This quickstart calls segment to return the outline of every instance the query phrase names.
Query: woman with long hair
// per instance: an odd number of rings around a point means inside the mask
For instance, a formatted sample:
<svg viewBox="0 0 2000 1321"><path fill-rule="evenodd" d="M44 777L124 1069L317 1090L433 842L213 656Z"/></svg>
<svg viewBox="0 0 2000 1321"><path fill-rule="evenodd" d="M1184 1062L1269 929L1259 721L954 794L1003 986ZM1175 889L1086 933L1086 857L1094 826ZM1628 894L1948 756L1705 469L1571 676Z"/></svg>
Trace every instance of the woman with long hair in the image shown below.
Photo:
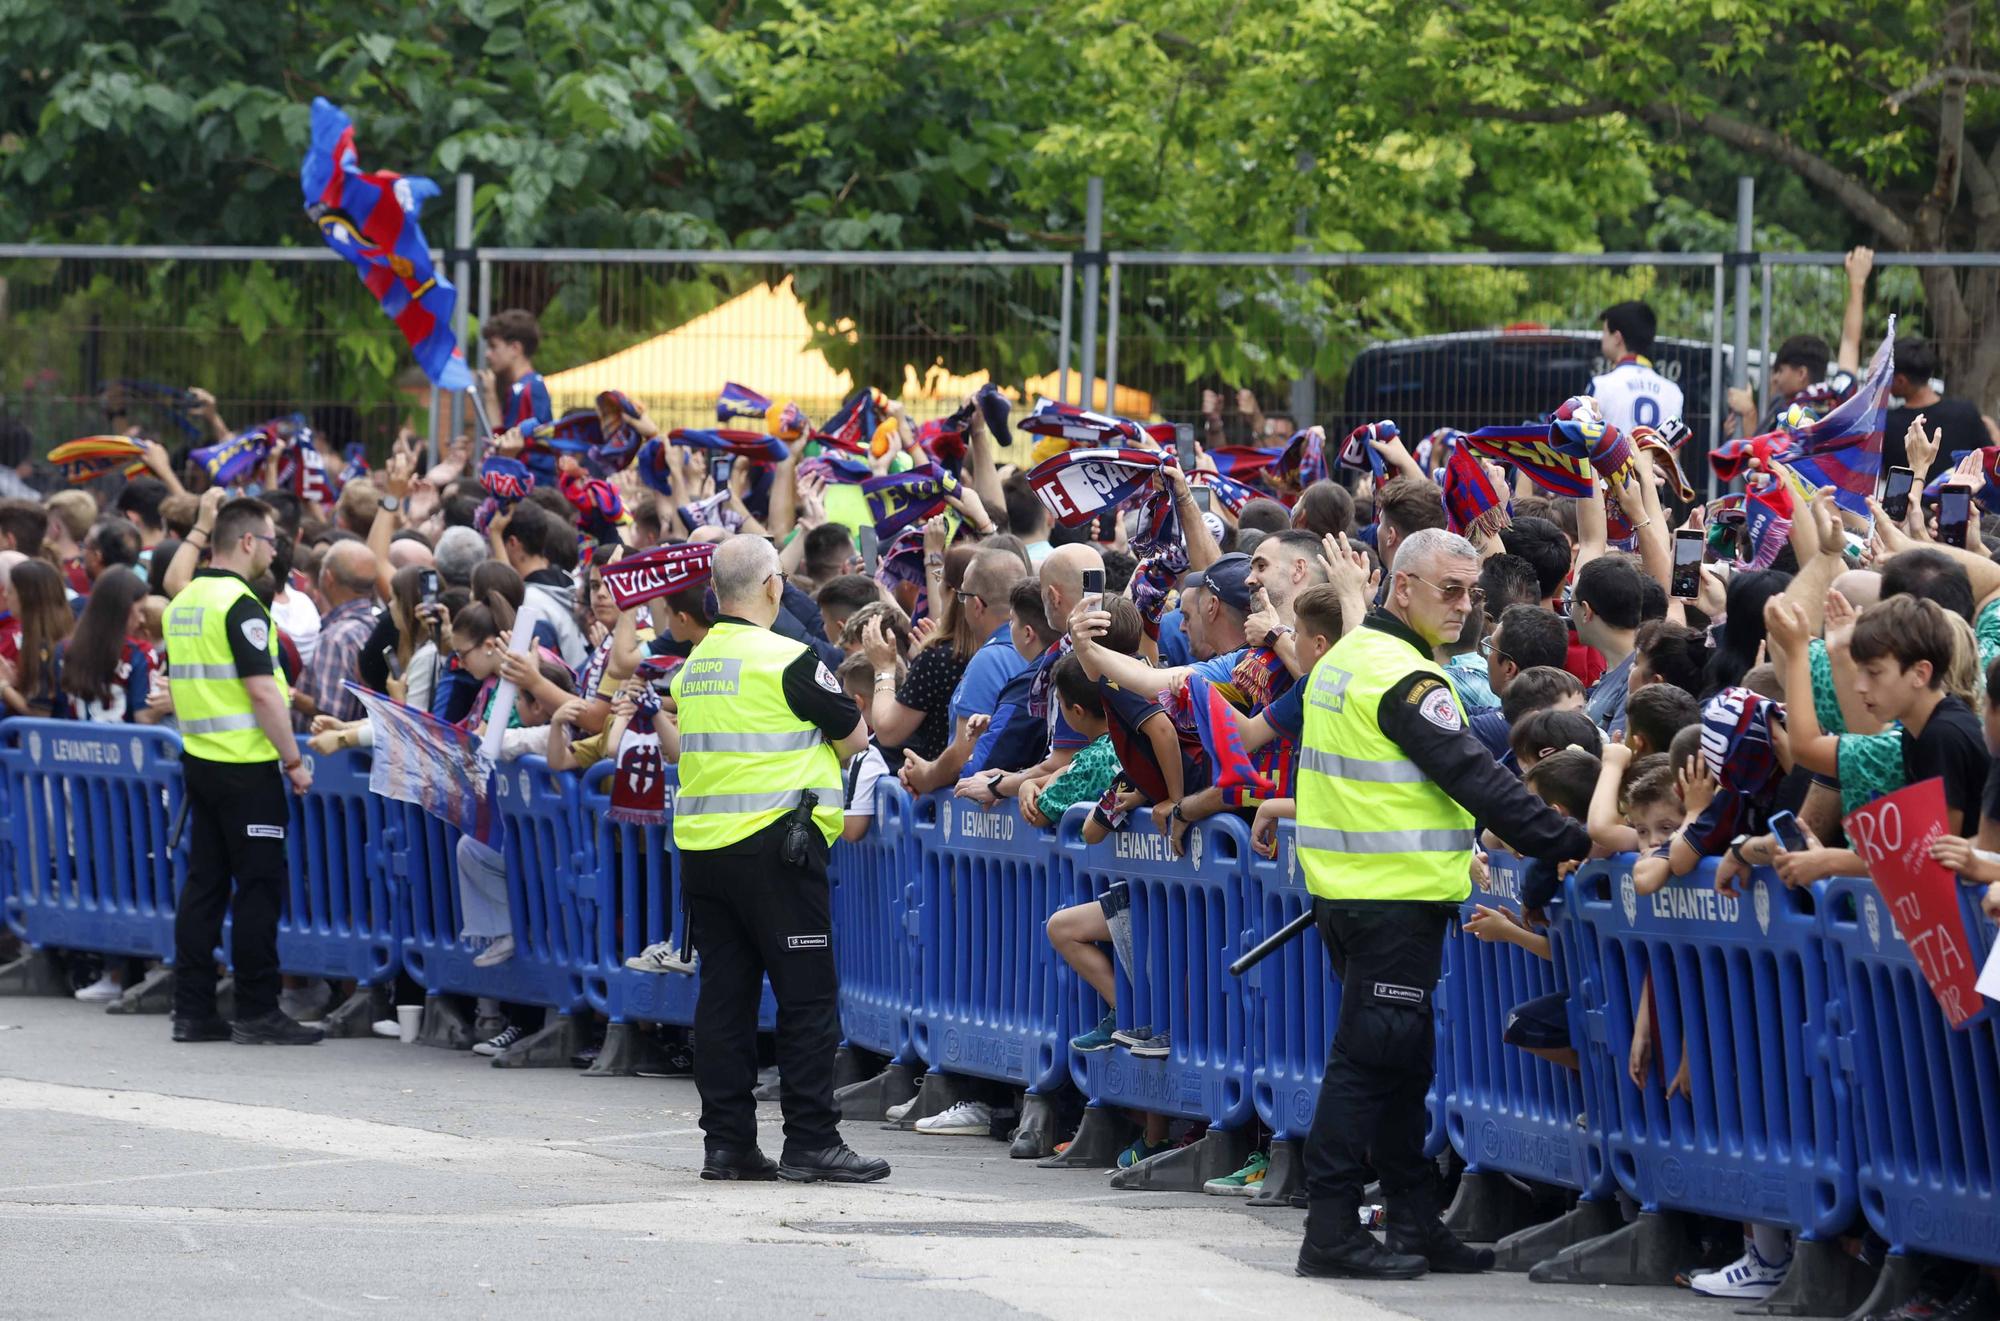
<svg viewBox="0 0 2000 1321"><path fill-rule="evenodd" d="M1755 663L1757 651L1767 638L1763 607L1770 598L1784 591L1792 576L1777 570L1759 570L1736 573L1727 583L1723 621L1717 632L1716 647L1704 671L1702 699L1739 684Z"/></svg>
<svg viewBox="0 0 2000 1321"><path fill-rule="evenodd" d="M0 703L4 703L6 714L47 718L52 715L59 695L57 647L73 632L75 620L66 601L61 573L41 560L27 560L15 565L10 575L11 593L20 628L19 657L12 665L0 660Z"/></svg>
<svg viewBox="0 0 2000 1321"><path fill-rule="evenodd" d="M871 727L882 746L914 752L921 760L935 761L952 739L950 703L962 675L984 639L974 636L970 619L958 600L967 569L979 548L963 544L946 553L940 587L930 601L937 624L915 652L900 683L894 681L898 659L894 638L879 621L871 621L863 633L863 649L876 672L874 694L869 713Z"/></svg>
<svg viewBox="0 0 2000 1321"><path fill-rule="evenodd" d="M101 575L71 636L55 648L61 689L56 708L59 717L109 723L158 723L164 712L147 707L152 675L159 670L159 658L144 637L147 584L132 572L114 571Z"/></svg>

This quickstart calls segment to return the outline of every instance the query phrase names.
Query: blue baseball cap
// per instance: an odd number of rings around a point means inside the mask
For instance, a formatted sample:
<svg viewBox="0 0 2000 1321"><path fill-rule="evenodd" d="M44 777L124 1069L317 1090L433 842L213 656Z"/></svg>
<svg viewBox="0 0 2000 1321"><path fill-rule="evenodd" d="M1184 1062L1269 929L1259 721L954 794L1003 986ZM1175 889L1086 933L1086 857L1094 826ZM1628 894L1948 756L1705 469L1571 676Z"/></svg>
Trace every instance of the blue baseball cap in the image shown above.
<svg viewBox="0 0 2000 1321"><path fill-rule="evenodd" d="M1195 570L1183 576L1180 585L1182 592L1196 588L1204 588L1214 593L1231 608L1247 614L1251 611L1251 591L1247 581L1252 565L1251 556L1238 552L1224 555L1205 569Z"/></svg>

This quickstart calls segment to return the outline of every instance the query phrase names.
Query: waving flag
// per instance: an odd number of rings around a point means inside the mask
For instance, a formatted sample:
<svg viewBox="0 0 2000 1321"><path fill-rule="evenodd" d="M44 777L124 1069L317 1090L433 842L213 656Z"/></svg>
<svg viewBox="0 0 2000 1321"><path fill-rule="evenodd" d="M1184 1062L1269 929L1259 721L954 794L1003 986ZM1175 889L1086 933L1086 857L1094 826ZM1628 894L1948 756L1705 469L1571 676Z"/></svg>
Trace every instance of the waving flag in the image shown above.
<svg viewBox="0 0 2000 1321"><path fill-rule="evenodd" d="M111 472L122 470L126 476L135 476L144 471L144 464L140 457L149 442L119 435L100 435L77 439L55 447L49 454L49 461L65 473L71 483L81 485Z"/></svg>
<svg viewBox="0 0 2000 1321"><path fill-rule="evenodd" d="M947 497L956 494L960 483L933 463L901 473L871 478L862 483L862 491L879 540L888 541L906 529L944 512L948 505Z"/></svg>
<svg viewBox="0 0 2000 1321"><path fill-rule="evenodd" d="M1162 695L1168 712L1179 726L1191 725L1213 770L1213 786L1226 794L1233 790L1249 790L1264 798L1270 796L1274 787L1244 748L1237 713L1220 691L1197 671L1189 671L1184 681Z"/></svg>
<svg viewBox="0 0 2000 1321"><path fill-rule="evenodd" d="M498 849L501 842L501 824L492 806L492 764L481 756L474 733L350 681L344 687L361 702L371 723L373 749L369 788L375 795L415 805L478 841Z"/></svg>
<svg viewBox="0 0 2000 1321"><path fill-rule="evenodd" d="M1475 455L1466 446L1453 446L1443 472L1442 492L1448 530L1461 535L1474 528L1489 535L1509 525L1510 521L1506 504Z"/></svg>
<svg viewBox="0 0 2000 1321"><path fill-rule="evenodd" d="M1171 456L1160 452L1127 448L1077 449L1049 457L1028 473L1029 486L1062 527L1082 526L1103 511L1117 509L1146 490Z"/></svg>
<svg viewBox="0 0 2000 1321"><path fill-rule="evenodd" d="M621 612L657 598L702 585L710 579L715 545L707 542L690 542L659 547L637 555L627 556L603 568L600 575Z"/></svg>
<svg viewBox="0 0 2000 1321"><path fill-rule="evenodd" d="M1893 366L1894 320L1891 316L1888 332L1876 351L1866 376L1852 394L1821 418L1795 430L1796 449L1786 459L1809 484L1834 487L1836 503L1851 512L1867 517L1866 500L1874 494L1881 475L1884 434Z"/></svg>
<svg viewBox="0 0 2000 1321"><path fill-rule="evenodd" d="M677 428L669 432L667 438L671 443L728 454L762 463L781 463L788 457L790 451L782 440L762 433L738 430Z"/></svg>
<svg viewBox="0 0 2000 1321"><path fill-rule="evenodd" d="M350 117L324 98L314 98L311 121L311 141L300 172L305 208L330 247L353 265L386 314L397 324L429 379L440 389L457 391L469 388L473 382L450 325L457 302L457 290L433 264L419 224L423 204L439 192L432 180L385 171L361 172Z"/></svg>
<svg viewBox="0 0 2000 1321"><path fill-rule="evenodd" d="M1276 464L1284 453L1284 449L1246 446L1221 446L1207 450L1208 457L1214 462L1218 471L1227 476L1239 478L1255 476Z"/></svg>

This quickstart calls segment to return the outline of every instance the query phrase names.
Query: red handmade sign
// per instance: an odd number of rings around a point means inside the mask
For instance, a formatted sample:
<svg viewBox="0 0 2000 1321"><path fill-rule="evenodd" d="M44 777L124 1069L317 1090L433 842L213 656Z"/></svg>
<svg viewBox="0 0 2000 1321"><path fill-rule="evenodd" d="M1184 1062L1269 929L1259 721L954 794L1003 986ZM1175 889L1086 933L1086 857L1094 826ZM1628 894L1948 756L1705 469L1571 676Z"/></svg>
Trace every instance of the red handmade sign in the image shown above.
<svg viewBox="0 0 2000 1321"><path fill-rule="evenodd" d="M1931 856L1931 844L1945 832L1946 811L1942 778L1931 778L1882 797L1844 818L1849 840L1868 865L1874 884L1888 903L1897 926L1952 1026L1958 1029L1983 1009L1958 897L1956 878Z"/></svg>
<svg viewBox="0 0 2000 1321"><path fill-rule="evenodd" d="M695 542L660 547L604 566L600 573L618 609L625 610L663 596L705 583L708 579L715 545L707 542Z"/></svg>

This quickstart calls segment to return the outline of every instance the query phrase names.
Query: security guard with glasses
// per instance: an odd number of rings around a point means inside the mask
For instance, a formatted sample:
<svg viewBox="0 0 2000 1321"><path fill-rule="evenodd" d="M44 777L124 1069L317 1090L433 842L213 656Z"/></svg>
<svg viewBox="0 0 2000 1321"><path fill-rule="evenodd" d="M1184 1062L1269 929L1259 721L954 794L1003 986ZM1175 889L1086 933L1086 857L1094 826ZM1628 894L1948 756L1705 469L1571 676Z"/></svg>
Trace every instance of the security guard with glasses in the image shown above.
<svg viewBox="0 0 2000 1321"><path fill-rule="evenodd" d="M300 1045L320 1042L323 1032L295 1022L279 1010L278 922L287 882L286 840L291 816L286 789L303 794L312 784L290 726L288 689L278 668L279 640L269 612L253 593L249 582L269 571L277 545L271 508L254 498L224 502L218 490L206 497L189 540L210 550L210 563L174 598L164 618L171 696L183 747L182 764L190 843L187 881L175 908L175 1041ZM235 972L238 1017L232 1026L217 1015L215 958L226 911L233 916L230 953Z"/></svg>
<svg viewBox="0 0 2000 1321"><path fill-rule="evenodd" d="M705 1141L704 1179L870 1182L889 1174L888 1162L859 1155L843 1145L833 1093L833 1065L840 1034L827 867L828 850L843 826L841 762L865 749L868 733L856 706L810 647L772 632L785 590L777 552L762 538L738 535L717 547L710 570L720 614L671 682L679 720L679 785L672 829L701 977L695 1015L695 1069ZM758 1148L754 1089L757 1074L756 1025L763 981L767 974L777 1003L777 1050L784 1129L782 1157L775 1165Z"/></svg>
<svg viewBox="0 0 2000 1321"><path fill-rule="evenodd" d="M1297 783L1297 847L1322 940L1343 989L1341 1010L1304 1156L1308 1217L1297 1269L1300 1275L1408 1279L1429 1271L1474 1272L1490 1268L1494 1255L1461 1243L1440 1221L1436 1170L1422 1151L1435 1048L1432 1004L1448 929L1468 895L1477 821L1484 821L1523 857L1582 859L1591 846L1584 824L1562 816L1528 793L1475 738L1436 653L1459 637L1467 614L1480 603L1478 552L1467 539L1433 528L1412 534L1398 545L1385 602L1323 655L1307 681ZM1370 1166L1388 1197L1387 1247L1359 1225L1358 1210Z"/></svg>

